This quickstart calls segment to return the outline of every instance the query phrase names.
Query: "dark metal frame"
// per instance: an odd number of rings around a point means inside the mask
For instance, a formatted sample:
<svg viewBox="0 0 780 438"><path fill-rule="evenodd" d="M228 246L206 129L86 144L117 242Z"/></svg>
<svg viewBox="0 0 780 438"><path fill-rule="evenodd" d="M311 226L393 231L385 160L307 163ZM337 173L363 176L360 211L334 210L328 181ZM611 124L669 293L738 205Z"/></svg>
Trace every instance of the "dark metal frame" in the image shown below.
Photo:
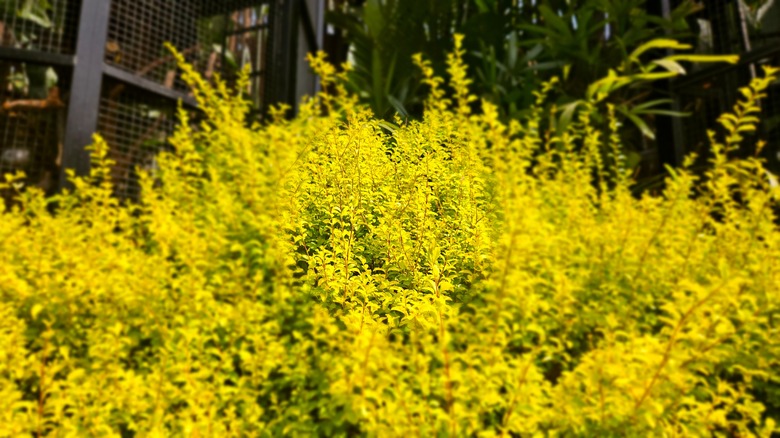
<svg viewBox="0 0 780 438"><path fill-rule="evenodd" d="M132 86L175 101L181 101L185 106L193 109L197 108L197 103L194 98L181 92L164 86L155 81L135 75L127 71L111 65L105 64L101 68L103 75L117 80L121 82Z"/></svg>
<svg viewBox="0 0 780 438"><path fill-rule="evenodd" d="M44 52L35 51L6 47L0 47L0 60L9 60L34 64L43 64L56 66L73 67L75 64L75 56Z"/></svg>
<svg viewBox="0 0 780 438"><path fill-rule="evenodd" d="M76 48L76 59L71 86L71 97L69 101L65 135L63 143L62 169L74 169L77 174L86 174L90 168L89 152L84 148L92 142L92 136L97 130L98 115L103 75L101 70L104 62L105 49L111 5L108 0L85 0L82 2ZM68 185L66 173L60 171L60 188Z"/></svg>
<svg viewBox="0 0 780 438"><path fill-rule="evenodd" d="M294 96L295 90L293 81L296 76L296 64L290 54L290 48L297 48L298 42L298 12L303 0L277 0L271 3L270 14L273 25L270 31L270 58L267 65L275 73L267 82L267 96L270 101L294 103Z"/></svg>
<svg viewBox="0 0 780 438"><path fill-rule="evenodd" d="M61 169L74 169L77 174L87 174L90 165L89 154L84 148L92 143L93 135L97 131L103 78L109 78L172 101L181 101L186 107L197 108L197 102L185 93L166 87L155 81L141 77L106 63L105 56L112 0L81 0L75 55L68 55L4 47L0 47L0 60L39 64L71 69L70 99L67 108L67 118L63 143ZM268 74L264 94L266 102L271 104L286 103L294 107L296 92L298 35L302 27L304 37L310 50L318 50L317 34L306 0L226 0L226 4L238 9L270 1L269 46L267 65ZM60 172L59 188L68 187L65 172ZM244 32L258 29L240 29ZM267 71L255 72L264 75Z"/></svg>

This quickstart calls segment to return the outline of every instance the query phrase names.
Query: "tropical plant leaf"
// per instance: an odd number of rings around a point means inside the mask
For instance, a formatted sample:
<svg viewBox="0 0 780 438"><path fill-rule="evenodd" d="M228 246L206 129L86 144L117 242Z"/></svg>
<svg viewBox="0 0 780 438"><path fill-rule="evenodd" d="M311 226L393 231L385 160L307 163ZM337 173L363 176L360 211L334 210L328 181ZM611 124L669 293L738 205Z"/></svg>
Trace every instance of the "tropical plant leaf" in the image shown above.
<svg viewBox="0 0 780 438"><path fill-rule="evenodd" d="M692 48L692 45L681 43L673 39L655 39L641 45L632 52L629 56L629 60L635 62L639 62L639 57L646 52L650 50L656 49L679 50L687 50Z"/></svg>
<svg viewBox="0 0 780 438"><path fill-rule="evenodd" d="M684 67L674 60L666 59L653 60L652 63L678 75L684 75L687 73Z"/></svg>
<svg viewBox="0 0 780 438"><path fill-rule="evenodd" d="M397 112L400 115L407 120L409 118L409 114L404 105L400 100L391 95L387 95L386 97L389 102Z"/></svg>
<svg viewBox="0 0 780 438"><path fill-rule="evenodd" d="M673 104L675 101L669 98L660 99L644 102L640 104L633 106L634 110L644 110L661 105L666 105Z"/></svg>
<svg viewBox="0 0 780 438"><path fill-rule="evenodd" d="M654 133L643 119L638 115L623 106L618 106L617 109L631 121L642 133L646 137L652 140L656 138Z"/></svg>
<svg viewBox="0 0 780 438"><path fill-rule="evenodd" d="M563 132L568 128L572 121L575 113L578 107L585 103L581 100L577 100L567 104L562 107L561 115L560 115L556 129L557 132Z"/></svg>
<svg viewBox="0 0 780 438"><path fill-rule="evenodd" d="M683 61L695 63L718 63L723 62L731 64L735 64L739 63L740 57L739 55L708 55L686 54L681 55L675 55L664 58L665 60L676 61Z"/></svg>
<svg viewBox="0 0 780 438"><path fill-rule="evenodd" d="M18 17L32 22L43 28L51 28L53 25L49 13L52 7L48 0L25 0L17 13Z"/></svg>

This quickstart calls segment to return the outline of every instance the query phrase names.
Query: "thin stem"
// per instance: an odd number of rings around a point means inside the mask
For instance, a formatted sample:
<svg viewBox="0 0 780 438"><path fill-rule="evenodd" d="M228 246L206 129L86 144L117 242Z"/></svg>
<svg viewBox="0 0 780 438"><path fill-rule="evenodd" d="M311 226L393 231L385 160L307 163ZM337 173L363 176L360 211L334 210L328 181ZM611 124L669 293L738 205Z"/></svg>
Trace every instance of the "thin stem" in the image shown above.
<svg viewBox="0 0 780 438"><path fill-rule="evenodd" d="M664 354L661 361L649 383L645 388L641 396L635 404L632 419L635 418L638 411L649 395L659 378L661 373L670 359L672 350L677 341L677 337L687 321L693 314L699 308L724 287L726 283L724 282L688 309L678 322L675 327L665 349Z"/></svg>
<svg viewBox="0 0 780 438"><path fill-rule="evenodd" d="M44 336L44 342L39 373L39 390L37 406L37 437L40 438L43 436L43 421L45 402L45 390L46 368L46 358L48 347L48 337Z"/></svg>

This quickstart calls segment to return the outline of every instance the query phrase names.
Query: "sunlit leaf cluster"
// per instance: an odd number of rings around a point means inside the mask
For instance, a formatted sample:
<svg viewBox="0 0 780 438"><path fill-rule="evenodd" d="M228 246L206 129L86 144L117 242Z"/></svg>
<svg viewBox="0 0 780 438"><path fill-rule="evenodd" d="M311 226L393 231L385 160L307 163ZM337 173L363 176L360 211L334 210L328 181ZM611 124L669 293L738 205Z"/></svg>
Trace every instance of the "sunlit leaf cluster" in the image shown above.
<svg viewBox="0 0 780 438"><path fill-rule="evenodd" d="M49 200L31 187L0 218L0 436L104 437L231 436L680 436L772 436L780 419L780 240L776 212L780 192L757 158L733 159L729 155L758 122L758 101L778 72L771 69L743 90L744 99L712 130L712 170L700 177L684 169L671 170L662 195L633 197L612 107L603 117L614 121L605 133L591 123L592 111L579 111L563 132L546 131L540 122L549 83L535 92L536 110L506 126L490 103L474 114L458 37L445 84L422 57L415 59L431 91L422 121L378 121L339 85L338 74L320 56L311 60L329 92L303 102L299 116L287 121L281 107L265 125L245 126L248 104L222 86L213 87L183 66L206 118L196 130L185 117L171 141L176 151L160 155L160 171L143 175L141 201L127 204L112 198L108 144L96 139L90 176L72 178L74 189ZM5 190L17 190L18 176L8 176Z"/></svg>

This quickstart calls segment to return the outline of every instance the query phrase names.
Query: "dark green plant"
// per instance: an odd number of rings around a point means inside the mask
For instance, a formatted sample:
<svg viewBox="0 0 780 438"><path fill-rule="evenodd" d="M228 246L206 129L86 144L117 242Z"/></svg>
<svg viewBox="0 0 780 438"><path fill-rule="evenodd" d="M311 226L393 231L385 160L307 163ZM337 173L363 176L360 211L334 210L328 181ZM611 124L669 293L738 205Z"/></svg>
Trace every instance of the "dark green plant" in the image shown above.
<svg viewBox="0 0 780 438"><path fill-rule="evenodd" d="M540 43L525 51L520 46L518 33L513 32L508 35L506 43L498 47L479 40L480 50L472 53L472 68L479 95L484 99L498 106L506 117L516 118L525 113L533 104L535 99L529 87L539 84L539 78L543 76L545 72L557 72L564 66L564 62L553 60L538 62L544 48Z"/></svg>
<svg viewBox="0 0 780 438"><path fill-rule="evenodd" d="M390 118L396 113L404 117L420 114L422 98L419 72L411 61L414 53L425 52L438 68L444 65L447 50L451 47L452 35L466 14L466 2L455 0L368 0L361 5L345 5L327 15L328 21L345 31L350 45L350 60L353 66L348 76L348 88L355 93L380 117Z"/></svg>
<svg viewBox="0 0 780 438"><path fill-rule="evenodd" d="M546 114L555 116L542 121L562 131L573 119L586 102L596 102L599 111L594 112L594 123L606 124L606 104L614 107L630 165L636 165L640 159L638 153L654 141L656 117L682 117L685 113L673 110L671 97L663 85L666 80L687 73L685 63L736 62L736 57L690 56L691 45L681 43L694 37L688 25L688 18L704 6L691 0L685 0L666 17L650 14L648 0L546 0L520 2L505 0L449 0L436 2L407 0L369 0L362 4L345 7L330 16L330 22L345 30L351 46L353 72L349 76L349 87L381 117L388 119L397 114L405 118L419 114L419 95L427 90L420 86L419 76L408 60L413 53L422 52L430 59L436 73L444 73L442 62L453 30L464 34L465 58L474 93L482 99L495 105L504 120L524 117L535 101L534 91L554 77L559 78ZM681 51L690 53L684 57L677 55Z"/></svg>
<svg viewBox="0 0 780 438"><path fill-rule="evenodd" d="M639 128L646 137L653 138L653 132L646 122L646 115L663 115L678 116L683 115L659 108L671 102L667 99L649 100L656 82L685 73L684 68L678 63L679 59L665 59L644 64L642 60L654 55L660 57L670 50L686 50L692 47L678 43L676 38L686 37L688 31L686 18L697 9L693 2L686 1L673 11L668 19L648 14L645 0L624 0L607 2L590 0L578 8L571 8L558 16L546 5L540 6L540 11L546 22L553 23L543 28L528 26L528 32L537 36L540 43L545 44L552 58L566 57L568 62L566 66L562 90L565 96L575 101L583 97L592 97L596 91L591 84L597 81L612 83L622 89L611 89L609 100L623 116ZM634 79L615 83L608 78L622 76ZM686 59L700 61L725 60L720 58L693 58ZM656 68L660 68L666 72L652 72Z"/></svg>
<svg viewBox="0 0 780 438"><path fill-rule="evenodd" d="M329 16L329 21L345 31L350 42L353 71L349 74L350 86L378 115L386 117L395 110L402 115L408 115L408 107L420 101L419 76L409 60L414 53L423 52L432 61L435 71L443 73L443 60L454 30L465 35L466 58L477 95L497 105L504 116L515 117L534 102L533 88L555 76L560 78L560 106L585 97L589 85L607 76L610 70L625 70L628 74L635 63L632 54L637 48L660 36L685 37L688 31L686 18L700 7L692 1L684 1L667 19L647 13L646 0L583 0L577 1L541 0L537 3L502 0L448 0L435 2L407 0L369 0L359 5L346 5ZM633 87L613 96L611 101L632 104L645 104L649 87L639 90ZM650 107L646 105L635 114L649 114ZM665 64L681 73L681 66ZM675 46L660 46L655 49L664 50Z"/></svg>
<svg viewBox="0 0 780 438"><path fill-rule="evenodd" d="M691 16L704 6L692 1L683 1L666 18L652 14L652 3L645 0L578 0L574 1L542 0L537 2L521 2L512 8L503 8L513 27L504 41L489 43L482 39L480 33L473 33L470 38L479 40L480 49L472 53L471 64L474 72L476 92L484 99L496 105L504 118L521 118L534 101L533 90L556 76L555 101L548 106L546 113L554 116L544 121L561 133L583 108L598 109L592 112L593 122L605 126L608 122L604 117L608 104L615 110L629 168L635 168L642 159L641 153L654 147L657 117L684 117L686 113L674 110L672 97L665 85L666 80L686 73L688 63L719 62L737 62L734 56L703 56L690 54L693 45L683 44L695 37L687 24ZM649 163L642 166L645 172L655 167ZM499 0L484 0L483 3L499 4Z"/></svg>

